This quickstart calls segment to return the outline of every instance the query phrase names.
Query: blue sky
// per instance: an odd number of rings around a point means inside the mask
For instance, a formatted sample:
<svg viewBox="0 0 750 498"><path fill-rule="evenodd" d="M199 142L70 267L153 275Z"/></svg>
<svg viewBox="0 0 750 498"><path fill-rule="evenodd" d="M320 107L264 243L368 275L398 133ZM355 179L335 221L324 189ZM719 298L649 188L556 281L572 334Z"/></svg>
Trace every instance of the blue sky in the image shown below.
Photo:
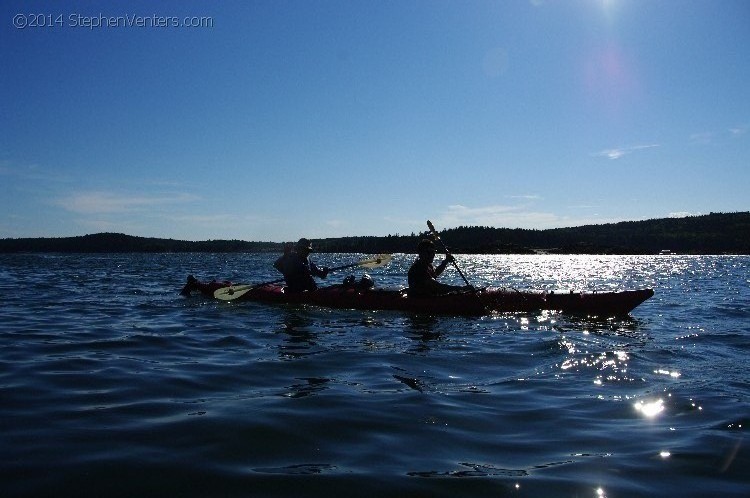
<svg viewBox="0 0 750 498"><path fill-rule="evenodd" d="M750 209L750 1L714 0L288 1L253 2L3 2L0 6L0 237L77 236L103 231L191 240L228 239L280 241L341 236L402 234L423 231L429 218L439 229L464 225L546 228ZM190 16L208 27L177 26Z"/></svg>

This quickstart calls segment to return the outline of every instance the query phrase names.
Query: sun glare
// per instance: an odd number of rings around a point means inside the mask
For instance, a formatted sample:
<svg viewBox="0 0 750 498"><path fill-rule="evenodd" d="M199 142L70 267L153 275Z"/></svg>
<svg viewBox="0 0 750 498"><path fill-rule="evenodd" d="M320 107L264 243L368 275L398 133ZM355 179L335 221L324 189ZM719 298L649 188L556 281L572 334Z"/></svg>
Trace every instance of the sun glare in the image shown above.
<svg viewBox="0 0 750 498"><path fill-rule="evenodd" d="M634 404L634 408L645 416L649 418L653 418L665 410L662 398L650 403L645 403L641 401Z"/></svg>
<svg viewBox="0 0 750 498"><path fill-rule="evenodd" d="M607 15L611 15L615 9L617 1L615 0L597 0L600 5L602 9Z"/></svg>

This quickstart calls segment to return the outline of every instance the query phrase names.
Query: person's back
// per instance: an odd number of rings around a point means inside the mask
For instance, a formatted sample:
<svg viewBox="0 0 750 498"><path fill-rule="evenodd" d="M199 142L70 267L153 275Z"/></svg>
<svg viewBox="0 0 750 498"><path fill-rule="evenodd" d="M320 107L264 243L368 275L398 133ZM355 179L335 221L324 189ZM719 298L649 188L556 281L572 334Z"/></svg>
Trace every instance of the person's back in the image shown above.
<svg viewBox="0 0 750 498"><path fill-rule="evenodd" d="M422 257L418 257L411 266L408 272L408 283L410 295L418 295L431 294L433 290L431 284L435 279L435 271L432 263Z"/></svg>
<svg viewBox="0 0 750 498"><path fill-rule="evenodd" d="M302 238L297 244L294 251L286 251L285 254L276 260L274 267L284 275L286 286L288 292L296 292L313 291L317 289L317 285L312 276L317 276L325 279L328 273L328 268L321 269L309 260L308 256L312 249L311 243L308 239Z"/></svg>
<svg viewBox="0 0 750 498"><path fill-rule="evenodd" d="M282 256L274 263L274 267L284 275L286 286L289 292L294 292L311 291L317 289L317 285L313 279L307 258L303 259L296 253L290 253Z"/></svg>

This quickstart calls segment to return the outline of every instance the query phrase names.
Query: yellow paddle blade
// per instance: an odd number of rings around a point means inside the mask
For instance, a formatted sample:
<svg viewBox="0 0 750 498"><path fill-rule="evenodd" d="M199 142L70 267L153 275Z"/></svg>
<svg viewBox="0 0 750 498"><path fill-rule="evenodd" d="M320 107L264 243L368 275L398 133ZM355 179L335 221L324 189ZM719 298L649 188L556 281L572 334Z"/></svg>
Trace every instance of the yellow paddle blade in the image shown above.
<svg viewBox="0 0 750 498"><path fill-rule="evenodd" d="M388 254L380 254L374 257L359 262L358 265L369 269L375 268L387 265L392 259L392 255Z"/></svg>

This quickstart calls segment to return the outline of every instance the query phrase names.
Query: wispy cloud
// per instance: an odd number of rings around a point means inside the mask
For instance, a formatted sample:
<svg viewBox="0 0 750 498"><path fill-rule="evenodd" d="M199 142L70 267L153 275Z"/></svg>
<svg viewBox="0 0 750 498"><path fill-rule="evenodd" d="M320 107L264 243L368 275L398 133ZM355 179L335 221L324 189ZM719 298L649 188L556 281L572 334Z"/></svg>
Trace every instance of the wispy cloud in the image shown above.
<svg viewBox="0 0 750 498"><path fill-rule="evenodd" d="M624 156L635 152L647 149L659 147L659 144L648 144L646 145L639 145L627 147L621 147L603 150L594 154L594 156L605 157L611 160L619 159Z"/></svg>
<svg viewBox="0 0 750 498"><path fill-rule="evenodd" d="M697 212L678 211L680 212L670 212L668 215L669 218L682 218L692 216L699 216L703 214L699 212Z"/></svg>
<svg viewBox="0 0 750 498"><path fill-rule="evenodd" d="M689 138L691 143L700 144L715 144L727 138L727 136L734 138L740 137L746 134L750 128L748 125L740 125L736 126L733 126L721 131L705 131L692 133Z"/></svg>
<svg viewBox="0 0 750 498"><path fill-rule="evenodd" d="M450 205L440 217L441 224L445 226L457 226L468 225L518 227L534 227L555 225L561 221L560 217L551 213L531 210L524 206L511 206L495 205L479 207L469 207L461 205Z"/></svg>
<svg viewBox="0 0 750 498"><path fill-rule="evenodd" d="M74 193L57 200L56 204L73 213L84 214L122 213L138 211L159 206L192 202L200 198L189 193L170 193L130 195L103 191L93 191Z"/></svg>
<svg viewBox="0 0 750 498"><path fill-rule="evenodd" d="M440 227L447 228L461 226L487 226L508 228L544 229L579 226L597 224L615 223L626 220L624 218L604 217L595 213L579 216L568 216L546 211L532 209L530 205L508 206L496 205L477 207L469 207L461 205L450 205L435 221Z"/></svg>

